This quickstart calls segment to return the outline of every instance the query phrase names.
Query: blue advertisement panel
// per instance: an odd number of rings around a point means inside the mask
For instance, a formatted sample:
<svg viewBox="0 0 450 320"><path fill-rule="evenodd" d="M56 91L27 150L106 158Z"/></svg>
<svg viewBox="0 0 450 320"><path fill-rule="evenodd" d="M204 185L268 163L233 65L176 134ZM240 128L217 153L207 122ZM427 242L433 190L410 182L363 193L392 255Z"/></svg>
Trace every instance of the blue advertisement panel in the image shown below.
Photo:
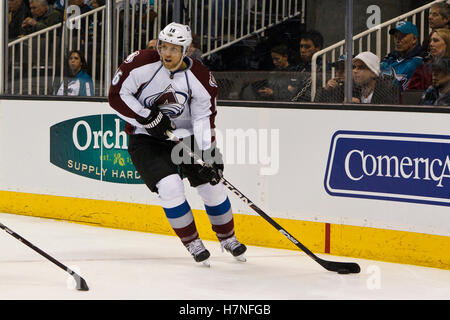
<svg viewBox="0 0 450 320"><path fill-rule="evenodd" d="M337 131L332 138L324 184L327 192L333 196L355 197L414 202L450 206L450 136L377 132Z"/></svg>

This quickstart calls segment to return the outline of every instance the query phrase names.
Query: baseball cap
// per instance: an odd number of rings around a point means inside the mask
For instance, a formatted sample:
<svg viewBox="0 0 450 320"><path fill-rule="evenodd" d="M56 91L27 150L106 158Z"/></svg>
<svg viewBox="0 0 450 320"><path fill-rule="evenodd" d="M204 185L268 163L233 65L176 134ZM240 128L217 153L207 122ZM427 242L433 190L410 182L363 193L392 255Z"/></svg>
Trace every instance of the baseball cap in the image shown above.
<svg viewBox="0 0 450 320"><path fill-rule="evenodd" d="M389 34L393 35L397 30L402 33L405 34L414 34L417 38L418 36L418 31L416 25L415 25L408 21L399 21L396 25L396 27L390 30L389 33Z"/></svg>
<svg viewBox="0 0 450 320"><path fill-rule="evenodd" d="M335 62L331 63L332 68L333 67L337 67L343 65L344 65L345 59L345 55L341 55Z"/></svg>
<svg viewBox="0 0 450 320"><path fill-rule="evenodd" d="M362 52L353 58L353 61L358 60L360 60L365 63L368 68L377 76L379 76L380 72L380 60L377 55L373 54L372 52L366 51L367 52Z"/></svg>

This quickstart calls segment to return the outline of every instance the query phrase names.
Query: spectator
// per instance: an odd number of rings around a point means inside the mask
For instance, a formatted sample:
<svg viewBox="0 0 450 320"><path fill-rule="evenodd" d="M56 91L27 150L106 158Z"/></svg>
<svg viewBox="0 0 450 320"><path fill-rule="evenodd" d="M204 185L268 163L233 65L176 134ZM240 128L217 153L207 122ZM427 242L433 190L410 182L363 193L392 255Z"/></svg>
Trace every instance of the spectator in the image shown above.
<svg viewBox="0 0 450 320"><path fill-rule="evenodd" d="M395 50L383 59L380 68L382 74L392 76L394 80L394 83L404 90L408 87L409 82L415 70L423 63L423 59L420 55L422 50L418 42L418 34L417 27L409 21L401 21L397 23L396 27L390 30L389 33L394 36L394 40Z"/></svg>
<svg viewBox="0 0 450 320"><path fill-rule="evenodd" d="M146 49L155 50L157 50L157 41L159 40L155 39L153 39L149 41L146 46Z"/></svg>
<svg viewBox="0 0 450 320"><path fill-rule="evenodd" d="M92 16L89 17L89 38L92 39L94 38L94 29L96 29L97 39L97 43L100 44L101 40L101 35L103 31L103 24L102 20L104 12L103 11L99 11L98 13L96 26L94 26L94 17ZM105 5L105 0L93 0L90 4L91 11Z"/></svg>
<svg viewBox="0 0 450 320"><path fill-rule="evenodd" d="M352 100L354 103L387 104L397 104L399 99L398 91L398 87L394 86L390 79L380 78L380 60L376 55L367 51L366 52L362 52L353 58L353 70L352 74L353 82L353 96ZM321 91L320 92L314 102L321 102L342 103L344 100L344 86L340 85Z"/></svg>
<svg viewBox="0 0 450 320"><path fill-rule="evenodd" d="M30 34L37 31L41 30L58 23L62 21L61 13L49 6L47 0L30 0L30 5L29 5L32 16L25 18L22 24L22 28L24 29L26 34Z"/></svg>
<svg viewBox="0 0 450 320"><path fill-rule="evenodd" d="M423 105L446 106L450 106L450 58L443 57L436 60L432 65L432 84L425 92L419 104Z"/></svg>
<svg viewBox="0 0 450 320"><path fill-rule="evenodd" d="M100 7L105 5L105 0L92 0L91 5L92 9L96 9Z"/></svg>
<svg viewBox="0 0 450 320"><path fill-rule="evenodd" d="M345 55L341 55L335 63L331 64L332 67L335 67L335 77L332 79L328 80L326 87L327 88L333 88L344 85L345 75Z"/></svg>
<svg viewBox="0 0 450 320"><path fill-rule="evenodd" d="M433 30L424 40L422 44L423 54L423 58L427 58L429 54L429 45L431 34L437 29L450 29L450 4L441 2L443 3L435 3L430 9L428 17L429 28Z"/></svg>
<svg viewBox="0 0 450 320"><path fill-rule="evenodd" d="M445 2L440 2L442 3L437 3L431 6L428 17L429 19L429 27L432 29L438 29L443 28L450 29L450 4L449 4Z"/></svg>
<svg viewBox="0 0 450 320"><path fill-rule="evenodd" d="M88 20L88 26L94 26L93 25L93 16L89 16L84 18L80 19L76 22L73 23L78 24L79 24L78 28L80 28L80 33L76 32L74 32L73 42L73 46L75 47L77 43L78 39L78 33L80 38L81 39L79 39L82 45L86 45L85 44L86 31L88 31L89 34L89 27L88 28L88 30L86 30L85 25L85 22L87 18ZM81 15L86 13L93 9L90 6L85 3L85 0L70 0L69 3L70 6L77 6L80 10L79 14ZM73 13L71 16L75 16Z"/></svg>
<svg viewBox="0 0 450 320"><path fill-rule="evenodd" d="M327 81L326 87L322 88L323 87L318 88L316 93L315 102L332 102L337 99L338 99L342 96L343 101L343 92L337 88L344 86L345 76L345 59L346 59L345 55L341 55L336 62L332 63L330 66L335 68L335 77ZM332 97L338 93L338 97Z"/></svg>
<svg viewBox="0 0 450 320"><path fill-rule="evenodd" d="M23 0L8 0L9 13L8 18L8 41L11 41L25 34L25 30L22 28L22 24L25 18L32 16L29 8Z"/></svg>
<svg viewBox="0 0 450 320"><path fill-rule="evenodd" d="M92 78L87 74L87 64L86 60L81 52L77 50L69 51L69 62L68 60L69 67L72 77L69 77L62 82L56 94L58 95L83 96L94 96L93 90L94 90Z"/></svg>
<svg viewBox="0 0 450 320"><path fill-rule="evenodd" d="M287 46L283 44L279 45L275 45L271 50L271 56L275 71L296 71L297 69L296 67L290 64L289 59L289 50Z"/></svg>
<svg viewBox="0 0 450 320"><path fill-rule="evenodd" d="M79 2L83 4L84 5L91 5L92 8L98 8L96 7L101 6L105 5L105 0L91 0L93 1L87 0L77 0L77 2ZM60 11L64 11L65 7L65 1L63 0L53 0L54 4L53 6L58 10ZM71 0L69 1L69 5L72 5ZM50 3L52 1L48 0L49 5ZM98 4L93 4L96 3Z"/></svg>
<svg viewBox="0 0 450 320"><path fill-rule="evenodd" d="M84 0L70 0L69 3L69 5L74 5L79 7L80 9L80 14L83 14L91 10L91 7L86 4Z"/></svg>
<svg viewBox="0 0 450 320"><path fill-rule="evenodd" d="M192 33L192 35L193 39L189 48L188 47L187 56L188 56L193 59L196 59L203 63L202 56L203 52L199 49L200 45L200 36L194 33Z"/></svg>
<svg viewBox="0 0 450 320"><path fill-rule="evenodd" d="M293 95L292 101L309 102L311 101L311 88L312 80L311 76L312 64L312 58L315 53L322 50L324 41L323 36L317 31L312 30L300 35L300 62L296 69L299 71L298 78L295 85L289 85L289 90ZM316 62L317 66L317 72L321 71L322 65L320 57ZM317 80L320 80L318 76Z"/></svg>
<svg viewBox="0 0 450 320"><path fill-rule="evenodd" d="M293 90L295 83L296 79L290 79L293 78L286 75L281 76L278 74L271 74L268 78L268 80L261 83L262 87L257 90L259 96L263 98L278 101L289 100L293 95ZM295 71L296 67L290 65L289 60L288 49L286 45L277 45L271 49L271 55L274 67L274 71Z"/></svg>
<svg viewBox="0 0 450 320"><path fill-rule="evenodd" d="M429 56L425 58L425 63L421 65L417 68L412 76L410 81L408 85L408 90L425 90L431 85L432 77L432 63L436 61L439 57L445 57L450 58L450 30L442 28L443 29L437 29L431 33L429 48L430 46L430 52Z"/></svg>
<svg viewBox="0 0 450 320"><path fill-rule="evenodd" d="M324 41L323 37L318 31L312 30L301 35L300 40L300 51L299 49L300 57L300 62L298 67L298 71L302 71L311 72L311 63L313 55L318 51L322 50ZM317 63L320 66L319 60Z"/></svg>

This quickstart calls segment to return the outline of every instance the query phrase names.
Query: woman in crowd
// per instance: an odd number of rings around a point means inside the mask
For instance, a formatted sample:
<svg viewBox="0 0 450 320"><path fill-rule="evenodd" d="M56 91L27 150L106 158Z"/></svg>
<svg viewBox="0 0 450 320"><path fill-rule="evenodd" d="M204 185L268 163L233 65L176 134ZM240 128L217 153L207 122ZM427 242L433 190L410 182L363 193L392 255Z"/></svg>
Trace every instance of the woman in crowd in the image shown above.
<svg viewBox="0 0 450 320"><path fill-rule="evenodd" d="M87 70L87 64L86 60L81 52L77 50L73 50L69 52L69 60L68 62L70 71L72 76L65 79L62 81L56 95L84 96L94 96L94 90L92 78L88 75Z"/></svg>
<svg viewBox="0 0 450 320"><path fill-rule="evenodd" d="M431 85L432 81L432 64L442 57L450 58L450 30L441 28L433 31L430 37L429 50L429 56L425 59L425 63L418 67L414 73L412 77L408 86L408 90L425 90Z"/></svg>

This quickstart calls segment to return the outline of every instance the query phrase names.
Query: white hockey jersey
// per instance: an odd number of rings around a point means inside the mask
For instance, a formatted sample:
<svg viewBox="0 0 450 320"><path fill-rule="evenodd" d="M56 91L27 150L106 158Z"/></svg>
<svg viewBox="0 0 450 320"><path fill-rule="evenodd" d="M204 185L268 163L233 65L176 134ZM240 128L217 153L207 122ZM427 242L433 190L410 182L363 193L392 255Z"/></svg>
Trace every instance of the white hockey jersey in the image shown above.
<svg viewBox="0 0 450 320"><path fill-rule="evenodd" d="M116 72L111 84L108 99L110 105L127 124L125 129L128 134L150 134L135 120L136 114L146 118L150 113L149 107L155 105L159 107L163 113L169 116L176 128L174 133L177 137L181 138L194 134L196 140L202 150L209 148L214 140L213 130L215 126L214 122L216 114L216 100L218 88L213 76L209 70L198 61L185 57L187 68L180 71L172 72L165 68L160 60L159 54L154 50L140 50L129 55Z"/></svg>

